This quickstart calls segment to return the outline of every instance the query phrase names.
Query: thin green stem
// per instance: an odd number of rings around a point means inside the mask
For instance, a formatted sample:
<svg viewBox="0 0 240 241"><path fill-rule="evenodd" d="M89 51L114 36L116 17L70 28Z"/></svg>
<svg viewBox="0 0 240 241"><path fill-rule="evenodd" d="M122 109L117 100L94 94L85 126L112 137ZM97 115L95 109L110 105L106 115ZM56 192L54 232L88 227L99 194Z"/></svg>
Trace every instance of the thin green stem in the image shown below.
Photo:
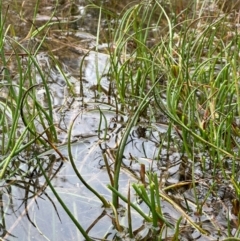
<svg viewBox="0 0 240 241"><path fill-rule="evenodd" d="M61 205L70 218L78 229L82 234L86 240L87 241L92 241L92 240L87 234L80 224L65 204L63 200L60 197L51 183L51 182L45 172L43 168L39 159L37 157L37 161L42 173L44 176L46 180L48 185L57 199L58 201Z"/></svg>

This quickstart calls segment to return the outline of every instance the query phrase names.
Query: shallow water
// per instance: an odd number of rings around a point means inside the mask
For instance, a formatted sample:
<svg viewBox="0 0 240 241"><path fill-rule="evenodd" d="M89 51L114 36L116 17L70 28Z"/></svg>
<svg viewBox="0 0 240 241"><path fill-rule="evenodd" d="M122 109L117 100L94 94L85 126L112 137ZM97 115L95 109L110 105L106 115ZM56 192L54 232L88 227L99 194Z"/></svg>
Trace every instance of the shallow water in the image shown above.
<svg viewBox="0 0 240 241"><path fill-rule="evenodd" d="M51 92L54 109L55 124L60 128L59 137L59 150L67 159L68 153L66 144L67 138L67 130L75 117L80 111L80 116L76 119L72 134L72 154L78 169L89 184L108 199L111 199L111 193L106 187L109 182L102 156L104 149L116 149L118 139L121 138L122 123L127 120L124 116L120 117L121 122L116 121L115 106L115 100L105 94L109 87L109 79L104 76L108 68L109 55L103 53L91 52L86 56L84 56L90 47L96 45L96 30L98 13L92 10L86 14L82 11L87 3L83 2L76 5L63 1L57 9L57 18L53 17L52 21L61 21L60 26L53 27L53 34L45 41L49 44L46 49L42 48L36 56L44 74L48 76L49 88ZM1 199L3 204L2 237L7 240L83 240L81 235L61 207L49 188L45 188L45 180L40 173L40 169L35 169L36 161L33 156L30 161L28 156L23 153L14 159L22 173L27 172L32 176L21 180L17 176L2 182L2 192ZM109 240L117 234L112 228L111 213L103 209L101 204L92 193L87 190L74 173L69 162L64 162L62 166L57 154L53 151L40 153L39 158L49 174L55 176L52 183L65 203L85 230L89 229L89 236L98 238L108 234ZM28 39L27 36L31 26L31 19L36 1L14 1L14 5L11 1L5 1L3 6L7 9L7 20L6 25L15 30L13 38L22 39L22 44L34 51L40 39L36 38ZM53 5L41 0L34 26L40 28L42 24L49 20ZM126 194L129 181L134 181L135 177L127 168L122 173L120 179L121 192ZM104 131L105 123L100 124L99 107L103 112L109 127L106 140L98 137L99 129ZM36 90L37 97L42 106L47 107L44 89L39 86ZM64 74L59 72L59 68L49 55L48 50L58 59ZM141 226L142 222L135 213L134 229ZM74 91L75 97L70 93L64 75L66 75ZM83 60L84 69L80 81L79 67ZM6 45L5 51L11 52L11 41L9 40ZM41 84L41 76L36 72L36 82ZM11 72L15 71L14 59L10 67ZM101 91L99 91L98 79L101 75ZM137 156L140 151L136 150L131 154ZM69 24L63 22L68 22L70 17L74 22ZM77 11L71 16L72 8ZM135 140L139 146L142 141ZM63 28L63 31L59 32L58 27ZM23 55L23 65L25 60Z"/></svg>
<svg viewBox="0 0 240 241"><path fill-rule="evenodd" d="M54 122L58 128L58 149L64 157L69 158L67 142L69 126L75 120L71 138L72 144L71 150L73 157L79 171L88 183L109 200L111 200L111 193L106 186L110 182L103 159L103 153L107 154L109 165L114 165L116 150L121 139L129 116L129 112L118 112L121 107L116 101L116 97L108 92L111 81L108 77L109 55L106 50L104 31L98 44L96 36L99 11L92 9L85 10L86 1L81 1L74 3L67 1L60 1L54 16L50 17L54 7L53 1L41 1L34 26L39 29L49 20L54 23L49 31L45 43L35 57L48 80L54 109ZM36 163L36 149L26 153L22 153L13 160L13 164L18 166L21 171L28 174L24 179L19 175L12 176L9 180L2 181L1 186L2 229L1 237L6 240L83 240L82 236L59 204L49 187L45 187L45 181ZM149 125L148 120L144 118L131 132L128 143L125 149L122 169L119 183L121 193L127 196L129 183L140 182L140 172L141 164L145 165L146 171L151 170L158 174L163 186L191 180L192 164L190 160L186 160L180 151L181 141L177 132L172 129L171 136L171 148L166 140L168 129L167 123L156 123ZM52 182L58 193L85 230L89 230L89 235L95 239L107 236L108 240L113 240L117 234L123 240L128 240L124 231L120 233L114 229L112 211L103 209L101 203L96 198L79 180L73 170L69 161L62 162L57 153L53 150L37 152L40 161L49 175L53 177ZM186 202L190 207L189 214L194 221L201 223L216 238L222 238L216 230L226 228L226 216L229 211L232 187L225 185L230 189L224 190L221 203L213 195L206 201L204 197L212 183L203 175L201 165L196 161L195 168L195 174L199 181L199 200L207 203L203 207L205 214L200 217L197 214L194 197L194 190L192 186L184 186L178 190L170 190L166 193L184 210L188 209ZM9 28L8 35L12 38L22 42L25 47L34 52L41 40L40 34L30 40L27 36L31 27L31 21L37 1L12 1L8 0L3 3L7 15L6 24ZM144 238L152 227L144 223L141 217L133 211L133 229ZM164 213L173 224L181 217L181 213L163 199L162 204ZM182 226L183 240L209 240L195 231L190 235L192 230L183 222ZM129 1L121 1L120 5L116 1L111 2L105 1L107 7L116 9L117 14L124 8ZM36 94L38 99L42 106L47 107L44 89L37 85ZM121 202L123 208L119 212L122 226L127 227L126 203ZM14 79L17 83L16 64L12 56L8 67ZM208 225L211 214L219 221L213 232ZM131 195L132 202L139 204L144 211L148 212L148 208L140 203L132 190ZM13 41L7 37L5 51L11 54ZM41 83L42 79L38 72L34 72L36 83ZM173 230L165 228L166 236L173 237ZM99 51L88 51L97 44ZM200 158L204 153L199 152L195 158ZM26 60L22 55L23 66ZM221 185L220 176L217 184ZM82 72L79 71L82 63ZM104 116L100 115L99 108ZM39 126L39 132L43 129ZM218 208L223 211L218 212Z"/></svg>

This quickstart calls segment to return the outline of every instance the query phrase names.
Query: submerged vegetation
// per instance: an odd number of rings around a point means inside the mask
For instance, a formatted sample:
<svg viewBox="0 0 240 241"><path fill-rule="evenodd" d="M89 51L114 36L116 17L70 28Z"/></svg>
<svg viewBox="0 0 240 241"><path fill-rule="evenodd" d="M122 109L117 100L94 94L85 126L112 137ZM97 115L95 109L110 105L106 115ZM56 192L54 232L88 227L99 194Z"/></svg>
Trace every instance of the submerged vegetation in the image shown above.
<svg viewBox="0 0 240 241"><path fill-rule="evenodd" d="M1 227L3 240L213 240L240 240L239 221L240 194L239 174L240 168L239 145L240 130L239 45L239 16L235 5L226 7L226 1L174 1L132 1L126 4L118 1L87 1L82 5L76 1L57 1L53 4L42 1L9 1L0 2L1 81L0 86L0 129Z"/></svg>

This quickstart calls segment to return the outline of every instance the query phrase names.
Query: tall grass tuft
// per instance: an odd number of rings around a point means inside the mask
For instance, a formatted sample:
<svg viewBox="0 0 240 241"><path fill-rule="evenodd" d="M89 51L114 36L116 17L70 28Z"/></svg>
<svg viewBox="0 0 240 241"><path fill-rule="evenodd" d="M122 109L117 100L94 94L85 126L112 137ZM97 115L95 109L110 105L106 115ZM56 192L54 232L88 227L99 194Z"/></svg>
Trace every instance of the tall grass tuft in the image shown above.
<svg viewBox="0 0 240 241"><path fill-rule="evenodd" d="M5 19L8 13L6 11L6 15L2 15L2 10L1 13L0 42L1 48L1 61L2 65L1 76L2 80L0 84L1 96L0 104L1 118L1 155L7 157L1 162L1 166L4 167L1 172L0 178L2 178L6 175L7 168L13 158L19 153L24 150L27 151L34 142L39 147L39 151L42 147L49 148L55 148L55 144L57 141L57 134L54 122L52 101L47 79L42 70L37 59L37 56L45 38L44 34L39 44L29 50L22 42L26 41L31 42L31 31L24 41L21 42L17 40L16 36L9 37L14 31L9 32L12 26L5 26ZM48 103L48 109L43 108L36 96L36 89L41 88L43 88L46 94L46 99ZM40 75L42 83L36 81L36 75ZM35 19L38 8L38 4L36 4L34 17ZM25 127L19 136L19 132L22 127Z"/></svg>

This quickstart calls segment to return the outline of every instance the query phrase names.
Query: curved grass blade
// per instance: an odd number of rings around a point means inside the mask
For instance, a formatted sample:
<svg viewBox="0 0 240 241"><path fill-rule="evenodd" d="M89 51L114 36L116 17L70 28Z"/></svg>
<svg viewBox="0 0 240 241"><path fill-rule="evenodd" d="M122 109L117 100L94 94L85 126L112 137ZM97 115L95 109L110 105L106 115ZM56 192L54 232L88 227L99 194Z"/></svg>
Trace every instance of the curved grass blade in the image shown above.
<svg viewBox="0 0 240 241"><path fill-rule="evenodd" d="M26 134L28 129L28 125L31 125L32 121L34 120L36 116L33 117L33 118L28 124L24 130L21 134L11 151L9 155L1 162L1 165L3 165L3 167L0 172L0 180L4 178L7 168L10 162L14 156L15 156L18 149L22 143Z"/></svg>
<svg viewBox="0 0 240 241"><path fill-rule="evenodd" d="M73 159L73 157L71 149L71 135L73 126L77 118L81 113L79 113L74 119L71 124L69 129L68 136L68 145L67 143L68 149L69 159L74 170L74 171L79 179L84 185L87 189L91 191L95 196L99 198L99 199L102 203L104 207L109 207L109 204L105 198L101 195L94 189L88 184L79 172L77 168Z"/></svg>
<svg viewBox="0 0 240 241"><path fill-rule="evenodd" d="M61 205L73 222L78 229L82 234L86 240L87 241L92 241L92 240L87 234L80 224L76 219L71 212L67 207L56 191L54 187L52 186L51 182L47 176L42 166L40 161L39 161L38 157L36 157L38 164L50 188L57 199Z"/></svg>
<svg viewBox="0 0 240 241"><path fill-rule="evenodd" d="M142 110L143 110L148 103L149 101L148 99L151 93L154 89L157 83L155 83L151 89L149 91L141 102L135 113L131 119L130 119L122 138L116 155L116 158L114 170L114 186L113 186L115 190L118 190L119 184L119 178L120 172L125 146L127 142L128 137L133 126L134 126L137 119ZM116 207L114 208L118 208L118 195L114 192L113 191L112 199L113 205Z"/></svg>

